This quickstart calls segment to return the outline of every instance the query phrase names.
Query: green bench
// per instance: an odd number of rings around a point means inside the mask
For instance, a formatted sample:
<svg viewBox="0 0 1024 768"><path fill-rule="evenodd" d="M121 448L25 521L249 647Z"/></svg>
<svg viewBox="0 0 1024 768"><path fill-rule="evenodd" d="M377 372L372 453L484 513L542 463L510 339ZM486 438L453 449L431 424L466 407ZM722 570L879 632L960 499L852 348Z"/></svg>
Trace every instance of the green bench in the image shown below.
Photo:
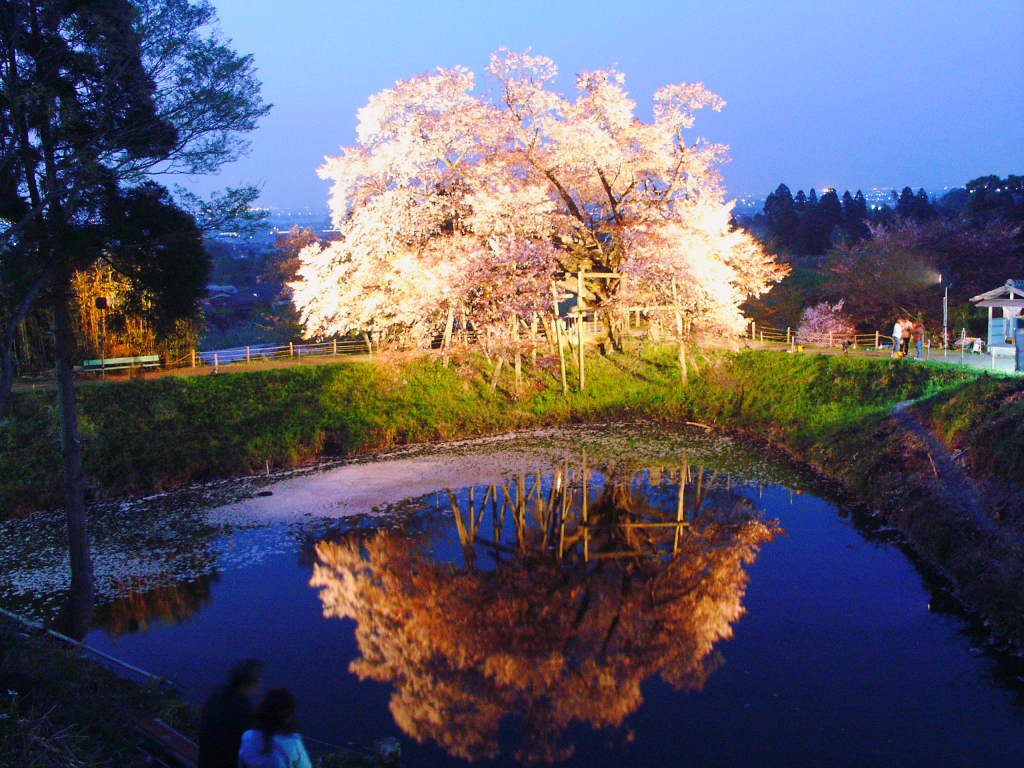
<svg viewBox="0 0 1024 768"><path fill-rule="evenodd" d="M76 366L76 370L85 373L140 369L160 367L160 355L145 355L141 356L90 360L84 361L81 366Z"/></svg>

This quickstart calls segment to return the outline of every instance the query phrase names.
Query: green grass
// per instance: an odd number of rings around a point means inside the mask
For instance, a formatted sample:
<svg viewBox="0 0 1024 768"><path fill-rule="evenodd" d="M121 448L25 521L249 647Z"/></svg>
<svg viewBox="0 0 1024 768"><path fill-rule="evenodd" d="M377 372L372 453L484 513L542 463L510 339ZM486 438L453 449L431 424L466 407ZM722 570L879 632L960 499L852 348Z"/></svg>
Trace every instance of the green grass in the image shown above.
<svg viewBox="0 0 1024 768"><path fill-rule="evenodd" d="M524 362L522 386L516 396L510 364L505 366L496 389L491 387L491 365L480 354L462 358L446 368L435 358L398 358L124 383L79 389L86 467L93 496L107 496L150 491L273 467L291 467L323 455L346 455L409 443L494 433L528 426L635 417L712 421L762 434L799 451L888 410L900 400L954 390L980 378L976 373L903 361L775 352L712 353L698 357L698 374L683 388L672 347L587 358L587 392L562 395L556 358L541 358L536 366ZM55 398L52 392L20 392L13 397L12 412L0 431L0 510L7 514L59 504L60 480ZM576 380L575 368L569 367L570 386Z"/></svg>

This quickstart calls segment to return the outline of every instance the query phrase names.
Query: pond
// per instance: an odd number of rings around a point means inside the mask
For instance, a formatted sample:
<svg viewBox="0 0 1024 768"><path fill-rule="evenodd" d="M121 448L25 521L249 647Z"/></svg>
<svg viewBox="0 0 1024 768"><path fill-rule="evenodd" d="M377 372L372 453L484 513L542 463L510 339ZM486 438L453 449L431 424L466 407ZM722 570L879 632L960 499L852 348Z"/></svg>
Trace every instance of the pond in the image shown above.
<svg viewBox="0 0 1024 768"><path fill-rule="evenodd" d="M467 443L299 476L267 487L271 494L219 504L169 503L164 498L96 510L97 574L103 601L86 643L180 683L186 697L200 703L237 659L254 656L265 660L268 686L289 686L299 698L302 732L323 742L369 744L374 738L397 737L408 766L550 764L579 766L1024 765L1024 684L1000 660L979 649L975 636L958 614L936 610L937 596L890 529L851 517L794 469L717 434L649 424L543 432ZM4 566L3 603L20 612L47 616L64 578L57 521L44 516L0 524L0 565Z"/></svg>

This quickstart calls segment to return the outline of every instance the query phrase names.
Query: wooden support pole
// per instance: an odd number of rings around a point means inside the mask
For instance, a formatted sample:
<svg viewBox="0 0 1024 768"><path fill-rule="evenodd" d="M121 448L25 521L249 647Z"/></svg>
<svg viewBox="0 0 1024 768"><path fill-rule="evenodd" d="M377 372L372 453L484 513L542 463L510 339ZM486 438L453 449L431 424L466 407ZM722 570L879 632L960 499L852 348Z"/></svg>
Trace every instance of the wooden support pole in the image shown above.
<svg viewBox="0 0 1024 768"><path fill-rule="evenodd" d="M529 329L530 335L531 361L531 366L536 366L537 350L536 335L537 337L537 315L535 312L531 312L530 317L530 324Z"/></svg>
<svg viewBox="0 0 1024 768"><path fill-rule="evenodd" d="M504 363L504 356L502 355L498 357L498 358L493 371L491 385L492 391L496 390L499 376Z"/></svg>
<svg viewBox="0 0 1024 768"><path fill-rule="evenodd" d="M454 305L449 303L442 340L443 366L448 367L448 351L451 341L452 332L454 324L455 310Z"/></svg>
<svg viewBox="0 0 1024 768"><path fill-rule="evenodd" d="M290 357L294 357L294 344L291 342L289 342L289 355Z"/></svg>
<svg viewBox="0 0 1024 768"><path fill-rule="evenodd" d="M191 358L191 367L194 368L196 367L196 351L197 350L194 349L190 350Z"/></svg>
<svg viewBox="0 0 1024 768"><path fill-rule="evenodd" d="M577 274L577 326L578 348L579 382L579 387L581 393L585 388L585 368L584 345L584 299L583 294L584 278L584 274L581 269Z"/></svg>
<svg viewBox="0 0 1024 768"><path fill-rule="evenodd" d="M558 293L556 285L552 281L551 286L554 316L553 323L554 336L560 363L560 369L561 383L564 397L568 393L564 349L562 337L562 326L558 311Z"/></svg>
<svg viewBox="0 0 1024 768"><path fill-rule="evenodd" d="M520 394L522 381L522 372L521 351L519 345L520 338L519 333L519 318L514 313L511 317L512 331L512 340L514 347L514 391L517 398Z"/></svg>
<svg viewBox="0 0 1024 768"><path fill-rule="evenodd" d="M250 346L248 344L245 349L246 351L246 361L247 363L251 362Z"/></svg>
<svg viewBox="0 0 1024 768"><path fill-rule="evenodd" d="M337 339L333 339L333 345L332 349L335 356L338 354L337 343Z"/></svg>
<svg viewBox="0 0 1024 768"><path fill-rule="evenodd" d="M877 329L875 332L875 348L876 350L880 348L880 333Z"/></svg>
<svg viewBox="0 0 1024 768"><path fill-rule="evenodd" d="M672 283L673 305L675 309L676 330L678 345L678 356L682 381L684 385L688 383L688 375L686 358L682 316L679 306L678 298L677 281L673 276Z"/></svg>

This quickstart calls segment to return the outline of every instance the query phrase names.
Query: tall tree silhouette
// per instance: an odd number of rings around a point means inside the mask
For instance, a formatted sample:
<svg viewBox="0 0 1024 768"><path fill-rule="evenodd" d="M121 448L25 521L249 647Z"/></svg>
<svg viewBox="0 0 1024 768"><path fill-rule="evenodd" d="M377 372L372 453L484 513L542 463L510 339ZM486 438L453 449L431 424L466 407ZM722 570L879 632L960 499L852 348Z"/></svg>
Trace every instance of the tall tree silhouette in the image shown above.
<svg viewBox="0 0 1024 768"><path fill-rule="evenodd" d="M215 17L210 4L185 0L85 0L75 3L46 0L11 0L0 8L0 204L0 293L5 309L0 390L0 414L6 404L13 378L12 348L16 325L34 306L43 302L52 314L64 472L64 497L72 575L64 629L83 635L91 616L93 583L86 515L82 449L73 379L73 332L69 309L73 273L103 259L156 296L166 318L193 312L207 270L197 225L150 176L159 173L204 173L215 169L242 151L237 132L251 129L264 110L249 58L238 56L208 30ZM220 198L224 210L251 201L252 191L236 190Z"/></svg>

